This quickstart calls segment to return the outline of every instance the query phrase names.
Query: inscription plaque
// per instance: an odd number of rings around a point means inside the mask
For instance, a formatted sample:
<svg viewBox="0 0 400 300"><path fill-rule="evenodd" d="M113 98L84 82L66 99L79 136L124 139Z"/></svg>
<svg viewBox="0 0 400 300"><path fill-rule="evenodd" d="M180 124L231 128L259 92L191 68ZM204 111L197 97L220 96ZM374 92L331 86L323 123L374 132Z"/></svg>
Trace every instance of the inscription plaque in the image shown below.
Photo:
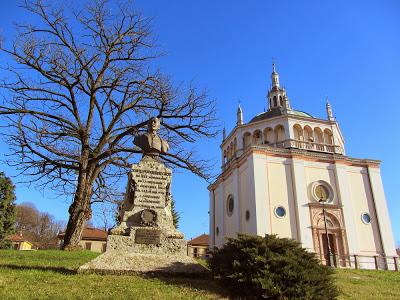
<svg viewBox="0 0 400 300"><path fill-rule="evenodd" d="M149 169L147 166L139 165L134 165L132 168L132 178L135 183L135 205L138 205L146 207L151 207L164 208L166 205L166 197L168 196L170 179L171 174L170 171L153 169Z"/></svg>
<svg viewBox="0 0 400 300"><path fill-rule="evenodd" d="M136 230L135 239L135 243L140 244L160 244L161 230L140 229L139 229Z"/></svg>

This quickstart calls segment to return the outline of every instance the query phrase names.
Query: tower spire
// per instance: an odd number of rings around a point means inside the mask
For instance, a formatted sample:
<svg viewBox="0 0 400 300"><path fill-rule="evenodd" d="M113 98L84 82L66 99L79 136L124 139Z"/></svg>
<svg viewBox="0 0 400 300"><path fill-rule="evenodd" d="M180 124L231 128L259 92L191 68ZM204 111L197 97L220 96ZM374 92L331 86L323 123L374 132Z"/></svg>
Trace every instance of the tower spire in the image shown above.
<svg viewBox="0 0 400 300"><path fill-rule="evenodd" d="M272 75L271 73L272 85L274 87L279 87L279 75L276 71L275 63L273 63L272 66Z"/></svg>
<svg viewBox="0 0 400 300"><path fill-rule="evenodd" d="M330 105L328 97L326 97L326 106L327 116L328 120L332 121L336 120L335 119L333 115L331 105Z"/></svg>
<svg viewBox="0 0 400 300"><path fill-rule="evenodd" d="M272 70L271 77L272 85L268 92L267 100L268 102L268 106L269 110L277 108L287 111L290 110L290 105L288 97L287 97L285 89L280 87L279 79L279 75L276 69L275 63L273 61L272 66Z"/></svg>
<svg viewBox="0 0 400 300"><path fill-rule="evenodd" d="M242 109L240 105L240 103L239 103L237 111L237 126L242 125L243 125L243 113Z"/></svg>

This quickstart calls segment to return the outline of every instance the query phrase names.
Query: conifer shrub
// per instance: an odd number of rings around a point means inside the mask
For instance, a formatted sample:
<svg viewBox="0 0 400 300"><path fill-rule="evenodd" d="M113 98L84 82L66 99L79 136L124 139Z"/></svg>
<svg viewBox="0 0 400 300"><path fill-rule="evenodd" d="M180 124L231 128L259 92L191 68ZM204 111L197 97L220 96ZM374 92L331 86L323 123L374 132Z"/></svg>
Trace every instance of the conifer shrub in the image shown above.
<svg viewBox="0 0 400 300"><path fill-rule="evenodd" d="M15 232L16 214L16 207L15 202L16 198L15 193L15 187L12 182L10 178L6 176L3 172L0 172L0 249L4 249L11 248L12 244L7 238Z"/></svg>
<svg viewBox="0 0 400 300"><path fill-rule="evenodd" d="M299 243L291 239L279 238L274 235L267 235L263 237L239 234L237 238L230 238L222 248L214 250L209 262L210 267L215 277L222 281L235 297L247 299L335 299L338 295L338 291L332 279L333 270L320 264L314 253L310 253L303 249Z"/></svg>

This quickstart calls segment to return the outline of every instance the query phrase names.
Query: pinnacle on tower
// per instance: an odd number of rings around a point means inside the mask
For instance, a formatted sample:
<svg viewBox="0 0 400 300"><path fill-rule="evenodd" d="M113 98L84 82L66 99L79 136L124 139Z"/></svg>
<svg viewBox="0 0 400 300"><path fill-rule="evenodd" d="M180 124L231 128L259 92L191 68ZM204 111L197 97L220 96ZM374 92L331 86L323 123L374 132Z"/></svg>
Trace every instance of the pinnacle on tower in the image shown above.
<svg viewBox="0 0 400 300"><path fill-rule="evenodd" d="M222 135L223 133L223 142L226 138L226 129L224 126L223 130Z"/></svg>
<svg viewBox="0 0 400 300"><path fill-rule="evenodd" d="M272 75L271 73L272 85L274 87L279 87L279 75L276 71L275 64L274 62L272 65Z"/></svg>
<svg viewBox="0 0 400 300"><path fill-rule="evenodd" d="M326 97L326 106L327 116L328 120L334 121L335 119L333 115L331 105L330 105L328 97Z"/></svg>
<svg viewBox="0 0 400 300"><path fill-rule="evenodd" d="M237 126L242 125L243 125L243 114L240 104L238 105L237 114Z"/></svg>

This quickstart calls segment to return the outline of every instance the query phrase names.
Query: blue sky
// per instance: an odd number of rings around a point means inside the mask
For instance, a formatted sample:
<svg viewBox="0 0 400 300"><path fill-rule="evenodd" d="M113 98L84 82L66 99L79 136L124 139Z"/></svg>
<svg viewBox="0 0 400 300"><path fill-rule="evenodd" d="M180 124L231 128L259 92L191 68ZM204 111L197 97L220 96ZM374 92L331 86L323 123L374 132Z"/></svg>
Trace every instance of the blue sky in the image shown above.
<svg viewBox="0 0 400 300"><path fill-rule="evenodd" d="M168 54L157 63L163 71L171 75L176 82L187 82L193 80L197 86L208 89L210 96L218 100L218 116L229 132L234 127L237 105L240 100L246 122L266 108L266 93L270 84L271 62L275 60L282 84L286 87L292 106L296 109L305 111L317 117L325 117L325 97L328 96L345 138L347 154L352 157L382 159L382 176L395 237L397 245L400 245L399 173L400 167L400 128L398 114L400 106L400 2L395 1L186 1L136 0L135 5L145 15L154 17L154 32L160 45ZM181 216L181 229L189 239L208 230L208 200L207 183L186 172L175 172L173 180L173 191ZM56 198L50 190L42 193L17 183L18 202L33 201L40 210L48 211L60 219L67 219L68 199ZM14 36L13 22L28 18L25 12L20 10L13 1L3 1L0 13L0 31L7 40ZM203 157L219 161L212 173L218 173L220 164L219 139L205 143L201 141L198 145ZM14 171L4 166L5 173L12 176ZM7 146L2 142L0 150L4 153Z"/></svg>

